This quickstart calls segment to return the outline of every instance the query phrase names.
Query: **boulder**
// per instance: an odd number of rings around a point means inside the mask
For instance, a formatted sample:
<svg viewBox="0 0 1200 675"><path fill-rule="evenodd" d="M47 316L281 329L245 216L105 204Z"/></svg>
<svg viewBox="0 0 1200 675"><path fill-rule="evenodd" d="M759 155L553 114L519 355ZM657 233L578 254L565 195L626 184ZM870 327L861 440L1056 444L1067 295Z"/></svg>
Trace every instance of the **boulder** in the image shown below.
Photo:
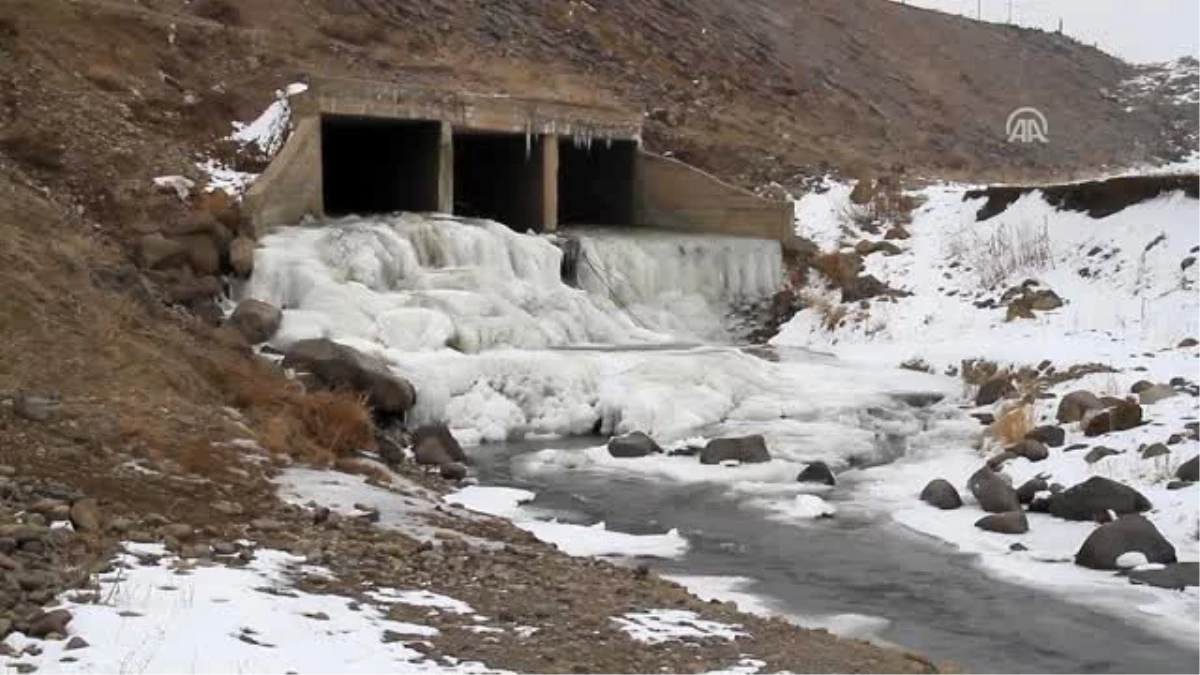
<svg viewBox="0 0 1200 675"><path fill-rule="evenodd" d="M1088 452L1084 459L1086 463L1093 464L1109 456L1118 455L1122 453L1114 449L1103 446L1097 446L1097 447Z"/></svg>
<svg viewBox="0 0 1200 675"><path fill-rule="evenodd" d="M1140 515L1129 514L1098 527L1089 535L1075 556L1075 563L1080 566L1102 570L1118 570L1117 559L1126 553L1136 551L1144 555L1149 562L1164 564L1175 563L1177 559L1174 547L1168 542L1151 522Z"/></svg>
<svg viewBox="0 0 1200 675"><path fill-rule="evenodd" d="M1191 337L1181 340L1176 347L1181 348L1190 348L1195 346L1200 345L1200 341L1195 338L1189 338Z"/></svg>
<svg viewBox="0 0 1200 675"><path fill-rule="evenodd" d="M96 499L84 498L74 502L69 510L70 520L76 532L98 532L104 529Z"/></svg>
<svg viewBox="0 0 1200 675"><path fill-rule="evenodd" d="M898 225L891 227L885 234L883 239L888 240L905 240L910 238L910 233L904 228Z"/></svg>
<svg viewBox="0 0 1200 675"><path fill-rule="evenodd" d="M185 247L178 242L167 239L157 232L142 236L138 241L136 247L138 265L145 269L166 269L181 266L188 260Z"/></svg>
<svg viewBox="0 0 1200 675"><path fill-rule="evenodd" d="M1179 466L1176 472L1176 478L1183 481L1192 482L1200 481L1200 456L1197 456Z"/></svg>
<svg viewBox="0 0 1200 675"><path fill-rule="evenodd" d="M1009 376L1004 375L991 378L982 384L976 395L975 402L976 406L990 405L1002 399L1014 396L1017 392Z"/></svg>
<svg viewBox="0 0 1200 675"><path fill-rule="evenodd" d="M286 351L282 364L286 368L292 368L310 373L326 386L332 388L345 388L366 393L376 413L387 416L401 416L416 403L416 391L408 381L392 373L383 361L368 356L352 348L324 338L297 341Z"/></svg>
<svg viewBox="0 0 1200 675"><path fill-rule="evenodd" d="M968 488L984 511L992 513L1001 513L1020 510L1020 503L1015 490L1002 476L986 466L973 473L968 482Z"/></svg>
<svg viewBox="0 0 1200 675"><path fill-rule="evenodd" d="M1047 447L1039 441L1026 438L1006 450L1034 462L1045 460L1049 455Z"/></svg>
<svg viewBox="0 0 1200 675"><path fill-rule="evenodd" d="M1136 490L1118 482L1099 476L1094 476L1085 481L1051 497L1049 513L1062 519L1081 521L1095 520L1111 511L1118 515L1137 513L1149 510L1153 507L1149 500Z"/></svg>
<svg viewBox="0 0 1200 675"><path fill-rule="evenodd" d="M1093 409L1086 412L1084 416L1080 421L1080 426L1086 437L1093 437L1106 434L1112 430L1112 418L1109 410L1099 409Z"/></svg>
<svg viewBox="0 0 1200 675"><path fill-rule="evenodd" d="M959 508L963 503L958 492L950 482L940 478L930 481L920 494L920 499L929 504L943 510L951 510Z"/></svg>
<svg viewBox="0 0 1200 675"><path fill-rule="evenodd" d="M1064 445L1065 441L1065 430L1058 426L1052 425L1043 425L1035 428L1026 434L1025 438L1037 441L1049 447L1060 447Z"/></svg>
<svg viewBox="0 0 1200 675"><path fill-rule="evenodd" d="M653 439L643 432L636 431L625 435L611 438L608 444L608 451L611 456L617 458L634 458L661 453L662 449Z"/></svg>
<svg viewBox="0 0 1200 675"><path fill-rule="evenodd" d="M227 323L231 327L244 337L247 343L258 344L269 340L278 329L282 321L282 311L273 305L249 297L239 303Z"/></svg>
<svg viewBox="0 0 1200 675"><path fill-rule="evenodd" d="M1143 584L1166 589L1179 590L1200 585L1200 563L1192 562L1178 563L1180 562L1165 564L1161 569L1129 570L1122 573L1134 584Z"/></svg>
<svg viewBox="0 0 1200 675"><path fill-rule="evenodd" d="M829 466L824 461L818 461L812 463L805 467L797 477L797 482L807 482L820 483L831 486L836 485L836 480Z"/></svg>
<svg viewBox="0 0 1200 675"><path fill-rule="evenodd" d="M1149 459L1170 454L1170 450L1164 443L1155 443L1145 447L1141 451L1141 457L1144 459Z"/></svg>
<svg viewBox="0 0 1200 675"><path fill-rule="evenodd" d="M168 287L166 294L169 301L177 304L190 305L200 301L210 299L221 294L223 287L221 279L215 276L206 276L196 277L189 274L187 277L180 279Z"/></svg>
<svg viewBox="0 0 1200 675"><path fill-rule="evenodd" d="M1040 492L1049 491L1049 486L1046 480L1039 477L1035 477L1022 484L1016 491L1018 500L1022 504L1028 504L1032 503L1036 494Z"/></svg>
<svg viewBox="0 0 1200 675"><path fill-rule="evenodd" d="M760 463L767 462L771 458L762 434L743 437L714 439L708 442L700 454L700 463L705 464L718 464L725 461L734 460L744 463Z"/></svg>
<svg viewBox="0 0 1200 675"><path fill-rule="evenodd" d="M1143 422L1143 411L1141 405L1134 401L1125 399L1109 410L1112 431L1122 431L1134 428L1140 426Z"/></svg>
<svg viewBox="0 0 1200 675"><path fill-rule="evenodd" d="M28 626L24 632L30 637L39 638L45 638L52 634L67 635L66 626L73 618L71 613L65 609L56 609L54 610L40 612L28 620Z"/></svg>
<svg viewBox="0 0 1200 675"><path fill-rule="evenodd" d="M455 481L467 478L467 467L463 464L459 462L450 462L439 465L439 474L443 479Z"/></svg>
<svg viewBox="0 0 1200 675"><path fill-rule="evenodd" d="M1050 311L1062 307L1064 303L1062 299L1052 290L1048 289L1042 289L1034 292L1027 296L1029 305L1033 310L1042 311Z"/></svg>
<svg viewBox="0 0 1200 675"><path fill-rule="evenodd" d="M1130 391L1134 394L1139 394L1142 392L1155 386L1155 384L1147 380L1139 380L1132 385Z"/></svg>
<svg viewBox="0 0 1200 675"><path fill-rule="evenodd" d="M202 275L214 275L219 273L221 269L221 250L217 242L210 236L203 234L189 234L173 237L172 240L182 246L188 264L195 273Z"/></svg>
<svg viewBox="0 0 1200 675"><path fill-rule="evenodd" d="M442 466L453 462L468 463L468 457L457 440L445 424L431 424L420 427L413 432L412 439L415 458L419 464Z"/></svg>
<svg viewBox="0 0 1200 675"><path fill-rule="evenodd" d="M976 521L975 526L986 531L1007 534L1023 534L1029 531L1027 519L1023 511L1018 510L1002 513L990 514Z"/></svg>
<svg viewBox="0 0 1200 675"><path fill-rule="evenodd" d="M1176 390L1167 385L1157 384L1138 392L1138 401L1143 405L1153 405L1163 400L1177 395Z"/></svg>
<svg viewBox="0 0 1200 675"><path fill-rule="evenodd" d="M248 277L253 273L254 259L255 241L247 237L239 237L234 240L230 246L230 264L235 274L241 277Z"/></svg>
<svg viewBox="0 0 1200 675"><path fill-rule="evenodd" d="M1103 404L1092 392L1080 390L1065 395L1060 402L1056 414L1056 419L1061 423L1067 423L1080 421L1088 410L1099 409L1103 408Z"/></svg>

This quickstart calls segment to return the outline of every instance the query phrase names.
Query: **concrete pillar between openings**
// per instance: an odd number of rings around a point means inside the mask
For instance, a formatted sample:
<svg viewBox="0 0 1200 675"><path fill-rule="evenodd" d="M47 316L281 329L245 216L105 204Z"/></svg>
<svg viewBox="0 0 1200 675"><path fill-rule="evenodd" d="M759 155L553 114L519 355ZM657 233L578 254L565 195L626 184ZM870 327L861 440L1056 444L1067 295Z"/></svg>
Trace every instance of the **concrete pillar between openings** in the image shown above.
<svg viewBox="0 0 1200 675"><path fill-rule="evenodd" d="M441 121L437 168L438 175L437 186L437 211L448 214L453 212L454 198L454 155L452 126L449 122Z"/></svg>
<svg viewBox="0 0 1200 675"><path fill-rule="evenodd" d="M559 149L558 136L554 134L545 134L540 137L540 145L542 177L541 183L540 228L541 232L553 232L557 230Z"/></svg>

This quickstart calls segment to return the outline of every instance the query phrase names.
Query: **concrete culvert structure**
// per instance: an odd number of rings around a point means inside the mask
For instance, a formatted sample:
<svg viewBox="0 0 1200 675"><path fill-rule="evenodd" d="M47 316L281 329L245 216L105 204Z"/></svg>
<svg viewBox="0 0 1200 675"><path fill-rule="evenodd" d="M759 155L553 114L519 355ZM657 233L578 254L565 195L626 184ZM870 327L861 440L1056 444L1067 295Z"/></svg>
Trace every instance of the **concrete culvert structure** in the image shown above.
<svg viewBox="0 0 1200 675"><path fill-rule="evenodd" d="M324 203L326 214L334 216L405 211L436 211L439 207L439 184L441 123L437 121L407 120L331 115L321 118L321 165Z"/></svg>
<svg viewBox="0 0 1200 675"><path fill-rule="evenodd" d="M498 132L479 132L456 129L453 143L454 169L453 214L462 216L487 218L504 223L517 230L543 230L546 226L543 207L545 197L545 166L544 137Z"/></svg>
<svg viewBox="0 0 1200 675"><path fill-rule="evenodd" d="M568 137L559 140L558 205L558 221L560 225L579 224L634 225L634 202L635 170L638 150L637 143L631 140L619 140L589 143L578 143Z"/></svg>

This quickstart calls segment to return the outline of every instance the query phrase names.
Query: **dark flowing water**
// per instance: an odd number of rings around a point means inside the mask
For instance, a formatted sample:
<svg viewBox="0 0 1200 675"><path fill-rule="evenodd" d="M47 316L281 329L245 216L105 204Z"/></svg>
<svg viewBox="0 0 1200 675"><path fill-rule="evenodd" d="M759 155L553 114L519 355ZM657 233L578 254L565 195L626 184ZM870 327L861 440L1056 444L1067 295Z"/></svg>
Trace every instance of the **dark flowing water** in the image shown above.
<svg viewBox="0 0 1200 675"><path fill-rule="evenodd" d="M976 672L1198 672L1198 650L1185 648L1111 616L1063 600L1049 593L992 578L976 567L972 559L939 542L912 533L883 518L847 516L799 527L767 520L760 512L735 505L718 486L676 483L582 472L557 472L528 477L513 473L512 458L541 448L595 445L595 438L485 446L474 450L482 483L527 488L539 494L534 506L573 512L591 521L605 521L611 529L635 533L658 533L676 527L692 546L682 559L647 561L662 574L742 576L757 580L747 591L768 598L779 611L805 616L849 613L882 617L890 622L878 637L941 660L950 660Z"/></svg>

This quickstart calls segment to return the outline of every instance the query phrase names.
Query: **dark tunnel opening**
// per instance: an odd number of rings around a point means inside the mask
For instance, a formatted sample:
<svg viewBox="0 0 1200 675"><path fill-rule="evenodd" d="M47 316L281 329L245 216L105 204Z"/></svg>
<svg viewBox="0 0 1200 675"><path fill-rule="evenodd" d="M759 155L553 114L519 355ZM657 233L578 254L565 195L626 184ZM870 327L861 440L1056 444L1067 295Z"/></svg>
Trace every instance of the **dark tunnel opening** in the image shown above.
<svg viewBox="0 0 1200 675"><path fill-rule="evenodd" d="M323 116L321 122L321 146L324 211L331 216L409 211L435 211L438 207L439 150L441 123L436 121L383 119L346 116Z"/></svg>
<svg viewBox="0 0 1200 675"><path fill-rule="evenodd" d="M634 209L634 171L637 149L636 141L629 140L576 144L570 137L559 140L559 171L558 220L561 225L578 224L633 225Z"/></svg>
<svg viewBox="0 0 1200 675"><path fill-rule="evenodd" d="M522 134L480 132L454 130L454 214L463 216L493 219L518 230L538 229L542 226L541 220L543 156L540 147L541 137L527 138Z"/></svg>

